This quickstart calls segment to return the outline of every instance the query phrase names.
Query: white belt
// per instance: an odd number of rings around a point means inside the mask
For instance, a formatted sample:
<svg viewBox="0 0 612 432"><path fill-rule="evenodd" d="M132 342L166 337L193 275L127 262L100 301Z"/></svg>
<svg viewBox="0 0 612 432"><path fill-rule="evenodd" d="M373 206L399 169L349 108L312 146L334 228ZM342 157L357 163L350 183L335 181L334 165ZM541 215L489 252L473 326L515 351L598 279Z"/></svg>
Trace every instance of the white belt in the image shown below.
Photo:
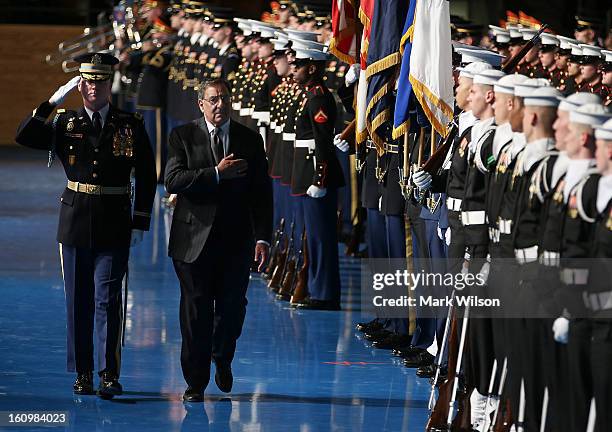
<svg viewBox="0 0 612 432"><path fill-rule="evenodd" d="M233 103L232 104L232 109L237 110L235 111L239 111L241 108L241 103L239 102L235 102Z"/></svg>
<svg viewBox="0 0 612 432"><path fill-rule="evenodd" d="M297 148L308 148L312 150L316 149L315 148L315 140L313 139L301 140L297 139L294 146Z"/></svg>
<svg viewBox="0 0 612 432"><path fill-rule="evenodd" d="M560 278L561 282L567 285L586 285L588 281L589 269L579 269L565 268L560 270Z"/></svg>
<svg viewBox="0 0 612 432"><path fill-rule="evenodd" d="M286 141L294 141L295 139L295 133L283 133L283 140Z"/></svg>
<svg viewBox="0 0 612 432"><path fill-rule="evenodd" d="M500 234L511 234L512 224L512 220L498 219L498 227Z"/></svg>
<svg viewBox="0 0 612 432"><path fill-rule="evenodd" d="M559 267L560 263L560 252L548 251L545 250L540 257L540 263L545 266L554 267Z"/></svg>
<svg viewBox="0 0 612 432"><path fill-rule="evenodd" d="M455 211L460 211L462 201L463 200L450 197L447 197L446 203L447 205L448 210Z"/></svg>
<svg viewBox="0 0 612 432"><path fill-rule="evenodd" d="M586 307L591 310L595 312L612 309L612 291L606 291L604 292L593 293L583 292L583 299Z"/></svg>
<svg viewBox="0 0 612 432"><path fill-rule="evenodd" d="M269 123L270 121L270 113L266 111L256 111L252 112L252 118L264 122Z"/></svg>
<svg viewBox="0 0 612 432"><path fill-rule="evenodd" d="M280 134L282 134L283 126L281 125L277 125L275 128L275 133Z"/></svg>
<svg viewBox="0 0 612 432"><path fill-rule="evenodd" d="M481 225L485 224L486 220L486 215L485 211L462 211L461 214L461 221L464 226L475 225Z"/></svg>
<svg viewBox="0 0 612 432"><path fill-rule="evenodd" d="M271 130L274 130L275 132L276 127L276 123L277 122L273 121L271 123L270 121L270 126Z"/></svg>
<svg viewBox="0 0 612 432"><path fill-rule="evenodd" d="M538 261L538 246L536 245L531 247L522 249L515 249L515 256L519 264L523 264Z"/></svg>
<svg viewBox="0 0 612 432"><path fill-rule="evenodd" d="M243 116L248 116L252 114L253 110L252 108L240 108L240 115Z"/></svg>

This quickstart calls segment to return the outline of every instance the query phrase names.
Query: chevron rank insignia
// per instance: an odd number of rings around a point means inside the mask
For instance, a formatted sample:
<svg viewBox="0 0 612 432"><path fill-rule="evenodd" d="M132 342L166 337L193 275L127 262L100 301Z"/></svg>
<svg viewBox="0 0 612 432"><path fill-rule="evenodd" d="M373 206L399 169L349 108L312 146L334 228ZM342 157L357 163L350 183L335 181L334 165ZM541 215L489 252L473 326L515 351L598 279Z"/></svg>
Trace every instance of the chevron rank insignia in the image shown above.
<svg viewBox="0 0 612 432"><path fill-rule="evenodd" d="M322 108L315 114L314 119L314 121L321 124L325 123L328 121L328 117Z"/></svg>

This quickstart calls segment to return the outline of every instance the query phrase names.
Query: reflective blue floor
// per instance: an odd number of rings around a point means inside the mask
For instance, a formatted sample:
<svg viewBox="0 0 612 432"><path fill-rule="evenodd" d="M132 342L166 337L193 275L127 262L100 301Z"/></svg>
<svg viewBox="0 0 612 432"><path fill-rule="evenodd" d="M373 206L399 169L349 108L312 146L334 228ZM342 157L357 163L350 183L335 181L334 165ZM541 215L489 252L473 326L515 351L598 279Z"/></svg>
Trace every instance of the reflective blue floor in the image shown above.
<svg viewBox="0 0 612 432"><path fill-rule="evenodd" d="M429 384L392 360L388 351L376 350L357 337L353 324L363 319L359 311L359 269L357 260L342 259L343 312L294 311L271 297L262 281L254 277L249 288L247 316L233 366L235 381L230 397L223 396L212 380L206 391L206 403L193 408L186 408L180 400L185 387L180 370L180 335L178 319L179 286L170 262L166 255L166 235L169 223L157 199L151 230L131 255L126 337L121 380L126 394L111 401L103 401L94 396L76 397L72 394L73 375L65 372L65 317L64 294L55 235L59 197L66 181L60 166L46 167L46 155L42 152L0 149L0 411L68 411L70 426L50 429L77 431L291 431L419 431L426 422ZM42 430L34 428L5 428L0 430Z"/></svg>

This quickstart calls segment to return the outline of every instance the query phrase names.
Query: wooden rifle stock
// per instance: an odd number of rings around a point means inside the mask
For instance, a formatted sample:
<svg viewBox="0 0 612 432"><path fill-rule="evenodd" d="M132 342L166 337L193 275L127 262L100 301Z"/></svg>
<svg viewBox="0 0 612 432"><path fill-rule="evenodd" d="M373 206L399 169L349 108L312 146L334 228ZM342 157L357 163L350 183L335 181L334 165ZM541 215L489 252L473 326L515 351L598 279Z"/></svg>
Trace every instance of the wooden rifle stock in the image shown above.
<svg viewBox="0 0 612 432"><path fill-rule="evenodd" d="M289 243L287 258L281 285L277 297L279 299L285 300L289 301L294 282L297 264L296 261L294 234L294 223L292 223L291 228L291 235Z"/></svg>
<svg viewBox="0 0 612 432"><path fill-rule="evenodd" d="M437 175L445 159L458 132L458 124L453 121L450 128L449 132L442 143L438 148L423 165L422 169L432 175ZM545 31L548 26L544 24L532 39L525 44L520 50L503 65L502 71L508 74L512 73L531 48L536 45L541 34Z"/></svg>
<svg viewBox="0 0 612 432"><path fill-rule="evenodd" d="M300 254L301 254L302 264L298 272L295 286L290 300L292 304L301 302L307 297L308 291L307 283L308 279L308 272L309 262L307 244L306 233L305 228L302 234L302 244Z"/></svg>
<svg viewBox="0 0 612 432"><path fill-rule="evenodd" d="M280 244L284 231L284 225L285 223L284 218L281 218L279 225L275 233L275 236L271 252L271 257L269 262L264 273L264 277L268 279L272 277L274 271L278 263L279 258L281 250L280 249Z"/></svg>
<svg viewBox="0 0 612 432"><path fill-rule="evenodd" d="M289 246L289 241L285 238L285 246L283 250L279 253L278 263L268 284L268 287L272 290L276 292L280 291L282 281L284 274L285 265L288 258Z"/></svg>
<svg viewBox="0 0 612 432"><path fill-rule="evenodd" d="M350 236L346 243L345 256L355 256L359 255L359 246L363 235L364 225L364 219L361 213L365 210L361 207L358 207L354 216L354 218Z"/></svg>
<svg viewBox="0 0 612 432"><path fill-rule="evenodd" d="M447 421L450 401L453 389L453 382L455 377L459 347L459 332L456 313L454 308L451 319L449 340L448 343L448 367L447 378L439 387L438 398L429 418L428 422L426 426L426 431L443 430L447 430Z"/></svg>

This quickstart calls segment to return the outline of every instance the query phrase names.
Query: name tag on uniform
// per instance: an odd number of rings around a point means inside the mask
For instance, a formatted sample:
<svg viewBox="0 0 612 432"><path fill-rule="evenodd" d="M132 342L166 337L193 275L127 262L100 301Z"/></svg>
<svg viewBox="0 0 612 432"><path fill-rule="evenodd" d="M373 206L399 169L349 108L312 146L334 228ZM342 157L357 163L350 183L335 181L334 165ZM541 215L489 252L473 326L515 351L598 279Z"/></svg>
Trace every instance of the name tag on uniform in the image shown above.
<svg viewBox="0 0 612 432"><path fill-rule="evenodd" d="M64 134L66 137L77 138L83 138L84 134L80 133L71 133L67 132Z"/></svg>

